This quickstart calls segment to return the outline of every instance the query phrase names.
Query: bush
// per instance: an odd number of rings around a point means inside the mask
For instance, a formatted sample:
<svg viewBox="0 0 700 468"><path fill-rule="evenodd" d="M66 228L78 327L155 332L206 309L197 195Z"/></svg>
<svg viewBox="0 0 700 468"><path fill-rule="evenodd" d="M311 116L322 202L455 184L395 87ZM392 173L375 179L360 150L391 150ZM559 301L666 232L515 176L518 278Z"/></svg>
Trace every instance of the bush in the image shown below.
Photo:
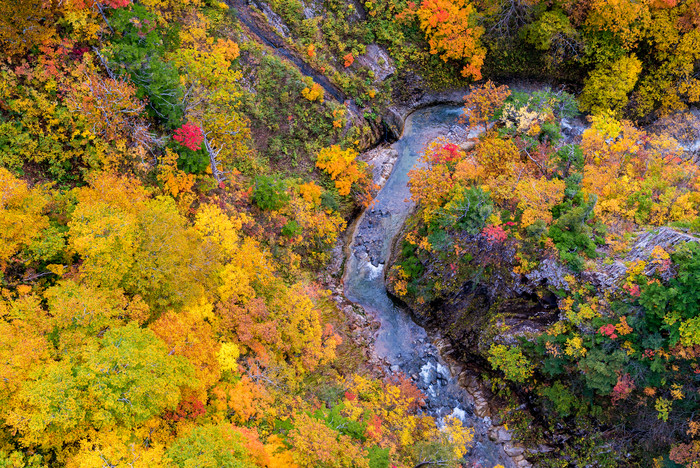
<svg viewBox="0 0 700 468"><path fill-rule="evenodd" d="M195 151L180 145L173 145L173 149L179 156L177 161L177 165L179 169L187 173L194 174L200 174L205 171L209 164L209 158L205 150L201 148Z"/></svg>
<svg viewBox="0 0 700 468"><path fill-rule="evenodd" d="M369 449L369 468L389 468L389 448L382 448L378 446L374 446Z"/></svg>
<svg viewBox="0 0 700 468"><path fill-rule="evenodd" d="M584 155L579 145L568 144L563 146L555 153L554 158L559 175L563 178L569 177L570 173L582 173L584 165Z"/></svg>
<svg viewBox="0 0 700 468"><path fill-rule="evenodd" d="M324 191L321 195L321 207L325 210L338 211L340 204L339 198L338 197L337 192L328 191Z"/></svg>
<svg viewBox="0 0 700 468"><path fill-rule="evenodd" d="M437 222L440 227L447 229L453 226L470 234L475 235L482 231L488 218L494 211L493 204L489 195L479 187L470 187L459 192L445 205L444 210L438 218Z"/></svg>
<svg viewBox="0 0 700 468"><path fill-rule="evenodd" d="M255 187L252 200L260 209L269 211L278 210L285 206L290 198L286 193L286 186L283 181L275 179L269 176L260 176L255 178Z"/></svg>
<svg viewBox="0 0 700 468"><path fill-rule="evenodd" d="M580 206L574 206L570 203L566 208L556 207L555 214L559 216L555 223L550 226L548 234L560 252L561 259L568 263L570 268L574 271L581 271L583 264L582 253L593 259L596 255L596 247L593 237L593 229L587 223L591 216L596 202L595 196L591 201Z"/></svg>
<svg viewBox="0 0 700 468"><path fill-rule="evenodd" d="M489 353L488 362L495 368L502 371L505 375L506 379L510 380L514 382L522 383L532 376L534 367L530 361L523 355L521 349L517 347L508 347L504 345L492 344Z"/></svg>
<svg viewBox="0 0 700 468"><path fill-rule="evenodd" d="M408 276L410 278L416 278L420 276L425 269L419 259L415 256L416 246L408 242L404 242L402 246L401 256L404 260L400 263L403 270Z"/></svg>
<svg viewBox="0 0 700 468"><path fill-rule="evenodd" d="M112 16L112 26L121 35L113 37L111 50L106 53L116 72L129 75L138 88L137 98L147 98L149 105L149 114L160 121L166 128L175 128L180 125L184 116L184 110L182 105L183 91L177 70L162 58L166 53L165 41L173 35L159 27L151 29L145 33L143 25L158 24L158 18L152 13L148 12L143 5L133 4L131 9L117 9Z"/></svg>
<svg viewBox="0 0 700 468"><path fill-rule="evenodd" d="M580 113L574 96L565 92L554 92L550 90L542 90L531 93L513 91L505 101L503 106L494 113L494 118L499 120L507 117L505 112L507 107L519 111L522 109L539 114L543 116L552 115L558 118L569 118L577 116Z"/></svg>
<svg viewBox="0 0 700 468"><path fill-rule="evenodd" d="M290 237L296 237L302 233L302 229L296 221L290 219L283 227L281 232L283 236Z"/></svg>
<svg viewBox="0 0 700 468"><path fill-rule="evenodd" d="M618 375L628 360L626 353L621 350L616 350L611 353L607 353L601 349L594 347L588 351L586 355L578 361L578 367L588 388L596 391L602 395L606 395L610 394L618 379Z"/></svg>
<svg viewBox="0 0 700 468"><path fill-rule="evenodd" d="M552 386L541 389L540 393L550 402L559 416L564 417L568 417L579 407L578 398L565 387L562 383L557 381Z"/></svg>

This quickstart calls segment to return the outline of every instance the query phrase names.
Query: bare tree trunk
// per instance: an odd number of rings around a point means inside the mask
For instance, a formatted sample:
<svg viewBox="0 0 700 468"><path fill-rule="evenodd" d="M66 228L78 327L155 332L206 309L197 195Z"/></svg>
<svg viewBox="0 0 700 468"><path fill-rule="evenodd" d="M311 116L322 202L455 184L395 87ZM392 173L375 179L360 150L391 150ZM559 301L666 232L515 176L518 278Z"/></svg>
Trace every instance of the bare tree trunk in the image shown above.
<svg viewBox="0 0 700 468"><path fill-rule="evenodd" d="M113 72L104 58L99 51L96 46L91 47L95 53L100 60L108 75L111 79L116 80L115 74Z"/></svg>
<svg viewBox="0 0 700 468"><path fill-rule="evenodd" d="M98 10L106 24L113 35L114 31L105 14L104 11L102 4L98 1L95 4Z"/></svg>
<svg viewBox="0 0 700 468"><path fill-rule="evenodd" d="M221 148L214 150L211 143L206 134L205 133L204 140L205 148L209 156L212 173L218 184L224 180L224 177L218 167L218 163L217 159L218 155L221 151Z"/></svg>

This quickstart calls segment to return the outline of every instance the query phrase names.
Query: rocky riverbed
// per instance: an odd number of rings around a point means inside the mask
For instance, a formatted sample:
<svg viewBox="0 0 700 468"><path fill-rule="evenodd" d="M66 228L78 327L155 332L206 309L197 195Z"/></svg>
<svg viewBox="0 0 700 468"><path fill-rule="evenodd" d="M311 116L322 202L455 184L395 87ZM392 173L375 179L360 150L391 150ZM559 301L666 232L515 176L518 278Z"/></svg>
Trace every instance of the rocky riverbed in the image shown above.
<svg viewBox="0 0 700 468"><path fill-rule="evenodd" d="M473 466L491 467L499 464L510 467L530 465L523 456L524 449L518 446L504 427L494 426L488 401L488 395L476 376L448 356L447 342L429 334L413 321L408 311L398 306L387 296L384 284L384 269L389 257L393 238L400 230L412 206L407 186L409 170L417 164L425 145L438 136L459 144L466 144L470 136L459 122L461 111L460 107L438 106L417 111L406 119L402 138L394 144L378 148L362 157L374 166L375 182L383 186L374 204L359 217L351 228L345 253L344 294L354 305L344 303L341 294L336 294L340 305L364 331L362 340L371 340L371 361L377 364L386 376L402 374L411 379L426 396L425 412L440 420L453 415L475 430L475 443L465 461Z"/></svg>

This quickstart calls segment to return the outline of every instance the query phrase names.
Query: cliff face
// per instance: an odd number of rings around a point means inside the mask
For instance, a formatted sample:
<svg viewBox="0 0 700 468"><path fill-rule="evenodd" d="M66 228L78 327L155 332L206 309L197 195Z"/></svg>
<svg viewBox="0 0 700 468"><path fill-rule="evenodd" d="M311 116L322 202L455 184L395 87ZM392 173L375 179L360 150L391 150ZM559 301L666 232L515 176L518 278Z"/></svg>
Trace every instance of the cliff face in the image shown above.
<svg viewBox="0 0 700 468"><path fill-rule="evenodd" d="M413 281L406 294L397 291L397 283L390 272L387 277L387 290L398 300L406 304L418 321L441 335L450 342L454 357L469 365L480 367L486 363L485 354L492 342L511 344L519 337L542 332L548 326L560 319L557 293L564 293L570 288L564 277L573 273L555 258L543 257L536 268L526 273L516 273L516 243L494 246L480 235L464 236L459 240L463 250L459 257L438 252L418 259L425 268ZM649 260L656 245L670 252L683 243L700 241L697 237L666 227L638 233L627 253L614 258L602 254L593 269L582 272L580 280L596 287L600 295L618 291L630 264L639 260L648 262L644 274L651 276L657 267ZM405 232L395 241L388 270L407 261Z"/></svg>
<svg viewBox="0 0 700 468"><path fill-rule="evenodd" d="M342 14L320 1L308 0L299 4L303 7L303 18L297 18L292 11L297 7L273 0L264 1L228 0L229 4L233 7L246 37L260 44L267 52L277 56L322 87L328 100L344 105L347 110L345 132L354 127L363 129L357 136L357 147L362 151L372 148L383 140L395 140L401 137L406 117L416 109L442 103L462 104L466 83L457 89L433 90L433 85L417 73L405 67L401 71L385 47L375 42L364 44L359 49L363 52L355 56L351 65L343 66L343 54L331 53L336 45L325 43L326 51L318 40L319 56L337 55L329 63L310 57L305 45L310 38L302 36L309 31L300 25L304 22L311 24L323 17L325 21L335 22L338 28L350 31L368 18L362 1L356 1ZM347 37L351 43L360 39L351 35ZM376 99L366 99L369 91Z"/></svg>
<svg viewBox="0 0 700 468"><path fill-rule="evenodd" d="M451 343L454 357L466 363L481 367L485 361L484 354L494 340L503 343L514 342L517 337L540 331L558 319L557 298L554 291L568 287L563 278L567 271L556 261L549 258L544 259L536 269L524 274L515 272L516 244L492 245L480 235L470 236L465 235L460 240L461 252L457 255L434 252L433 256L418 259L424 267L423 272L411 280L407 293L403 294L398 290L390 272L387 278L387 289L393 296L407 305L420 323L429 328L435 330ZM393 248L389 268L399 265L408 259L404 232L396 241Z"/></svg>
<svg viewBox="0 0 700 468"><path fill-rule="evenodd" d="M627 273L629 263L637 261L648 261L655 247L659 246L668 251L674 251L679 245L689 242L699 242L700 238L666 227L656 229L641 233L637 236L627 254L615 259L606 261L599 261L596 269L584 273L583 279L596 286L598 290L611 292L618 288L620 282ZM652 276L657 270L657 265L653 263L647 263L643 273L647 276ZM663 276L669 277L671 270L667 270Z"/></svg>

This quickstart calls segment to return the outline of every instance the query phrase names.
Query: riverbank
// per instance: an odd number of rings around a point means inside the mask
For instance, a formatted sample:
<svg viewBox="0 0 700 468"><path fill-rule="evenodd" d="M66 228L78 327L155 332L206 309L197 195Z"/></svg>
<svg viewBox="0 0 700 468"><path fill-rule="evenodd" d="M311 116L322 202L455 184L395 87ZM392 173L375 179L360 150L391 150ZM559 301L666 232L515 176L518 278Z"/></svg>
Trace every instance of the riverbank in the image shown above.
<svg viewBox="0 0 700 468"><path fill-rule="evenodd" d="M439 106L419 110L409 115L402 138L383 152L389 155L386 159L375 159L384 163L375 169L376 182L385 182L372 207L367 210L352 224L346 237L344 279L345 297L362 307L366 317L374 317L376 322L367 322L367 329L373 333L372 350L373 359L387 376L403 374L410 378L426 396L425 412L439 419L449 415L458 417L475 430L475 444L468 457L470 463L483 465L530 466L521 454L523 450L506 437L493 441L489 437L499 433L499 429L492 424L484 395L475 375L470 375L454 361L444 361L440 347L445 345L412 321L409 312L396 306L386 294L384 287L384 268L390 252L392 237L402 228L403 221L412 208L407 187L408 171L416 164L424 146L439 135L455 141L465 141L469 136L458 122L462 108ZM386 178L387 166L396 160L390 176ZM350 312L348 305L340 303L341 307ZM350 318L357 320L354 310Z"/></svg>

